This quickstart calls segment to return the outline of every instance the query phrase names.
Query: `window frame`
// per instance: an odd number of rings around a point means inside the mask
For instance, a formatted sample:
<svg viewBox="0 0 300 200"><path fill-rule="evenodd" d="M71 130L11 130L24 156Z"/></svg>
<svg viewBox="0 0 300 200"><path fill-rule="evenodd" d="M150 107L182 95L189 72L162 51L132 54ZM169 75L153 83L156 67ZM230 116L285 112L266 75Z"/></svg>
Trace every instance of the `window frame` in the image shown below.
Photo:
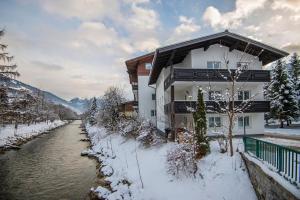
<svg viewBox="0 0 300 200"><path fill-rule="evenodd" d="M247 119L247 124L246 122L245 128L250 128L251 127L250 124L250 116L246 115L248 116L239 116L238 119L238 127L240 128L244 128L245 119Z"/></svg>
<svg viewBox="0 0 300 200"><path fill-rule="evenodd" d="M217 117L218 116L214 117L208 117L208 127L211 128L220 128L222 126L222 122L221 117ZM219 123L217 125L216 120L218 118L219 119ZM211 119L214 119L212 120L213 122L213 126L211 126Z"/></svg>
<svg viewBox="0 0 300 200"><path fill-rule="evenodd" d="M243 71L244 70L249 70L250 62L237 62L237 68L241 67Z"/></svg>
<svg viewBox="0 0 300 200"><path fill-rule="evenodd" d="M251 95L251 91L249 90L242 90L238 91L238 101L245 101L250 99ZM245 99L245 95L246 91L248 93L248 97L249 98ZM243 95L240 95L241 94ZM243 98L240 98L241 97Z"/></svg>
<svg viewBox="0 0 300 200"><path fill-rule="evenodd" d="M156 115L156 110L155 109L151 109L150 113L151 111L151 117L155 117Z"/></svg>
<svg viewBox="0 0 300 200"><path fill-rule="evenodd" d="M152 69L152 63L145 63L145 69L150 70ZM150 66L150 67L149 68L149 66Z"/></svg>
<svg viewBox="0 0 300 200"><path fill-rule="evenodd" d="M207 69L221 69L221 62L219 61L207 61ZM209 64L212 64L212 67L209 67ZM216 64L218 64L218 67L216 67Z"/></svg>
<svg viewBox="0 0 300 200"><path fill-rule="evenodd" d="M216 100L218 101L222 98L220 98L222 94L221 90L210 90L208 94L208 100L211 101L215 101ZM216 97L216 93L218 93L219 96ZM213 93L213 97L212 95Z"/></svg>
<svg viewBox="0 0 300 200"><path fill-rule="evenodd" d="M152 93L152 100L156 100L156 94L154 93Z"/></svg>

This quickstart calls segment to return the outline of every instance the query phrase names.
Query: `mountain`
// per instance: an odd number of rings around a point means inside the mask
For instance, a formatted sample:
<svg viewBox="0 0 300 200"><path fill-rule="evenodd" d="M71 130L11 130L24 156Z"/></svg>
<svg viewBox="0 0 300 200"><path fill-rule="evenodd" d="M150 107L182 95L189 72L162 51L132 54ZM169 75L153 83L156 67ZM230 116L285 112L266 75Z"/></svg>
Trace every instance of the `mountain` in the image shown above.
<svg viewBox="0 0 300 200"><path fill-rule="evenodd" d="M9 87L13 90L17 92L19 90L28 90L32 92L34 94L42 93L44 96L45 100L46 100L55 104L60 104L66 107L71 109L79 114L85 112L89 104L89 100L85 99L83 99L75 98L70 101L67 101L62 98L61 98L50 92L41 90L37 88L17 80L0 77L0 85L5 85Z"/></svg>
<svg viewBox="0 0 300 200"><path fill-rule="evenodd" d="M88 110L90 103L91 100L89 99L82 99L77 97L72 99L69 102L69 103L71 106L76 108L83 112L87 110Z"/></svg>

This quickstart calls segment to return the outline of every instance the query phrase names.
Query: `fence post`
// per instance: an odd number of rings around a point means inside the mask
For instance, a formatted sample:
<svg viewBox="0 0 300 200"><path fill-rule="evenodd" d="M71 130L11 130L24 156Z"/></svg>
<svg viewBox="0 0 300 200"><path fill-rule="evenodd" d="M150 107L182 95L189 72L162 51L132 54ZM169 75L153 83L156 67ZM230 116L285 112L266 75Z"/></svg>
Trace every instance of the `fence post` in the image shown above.
<svg viewBox="0 0 300 200"><path fill-rule="evenodd" d="M259 155L259 142L260 141L256 140L256 156L258 159Z"/></svg>
<svg viewBox="0 0 300 200"><path fill-rule="evenodd" d="M279 167L279 172L281 172L283 168L282 161L282 154L283 152L282 147L278 146L279 152L278 151L279 155L279 160L278 165L279 163L278 169Z"/></svg>
<svg viewBox="0 0 300 200"><path fill-rule="evenodd" d="M247 139L244 135L243 139L244 145L244 151L247 152L248 152L247 149Z"/></svg>

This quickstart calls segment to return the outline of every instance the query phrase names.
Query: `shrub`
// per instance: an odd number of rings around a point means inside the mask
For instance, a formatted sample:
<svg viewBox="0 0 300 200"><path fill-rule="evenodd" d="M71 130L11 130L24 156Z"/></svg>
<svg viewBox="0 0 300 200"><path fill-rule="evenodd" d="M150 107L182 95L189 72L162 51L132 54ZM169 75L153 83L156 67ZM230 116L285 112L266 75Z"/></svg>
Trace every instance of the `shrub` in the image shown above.
<svg viewBox="0 0 300 200"><path fill-rule="evenodd" d="M177 178L194 176L197 170L197 166L194 157L194 150L192 145L190 144L176 144L174 147L167 152L167 172Z"/></svg>

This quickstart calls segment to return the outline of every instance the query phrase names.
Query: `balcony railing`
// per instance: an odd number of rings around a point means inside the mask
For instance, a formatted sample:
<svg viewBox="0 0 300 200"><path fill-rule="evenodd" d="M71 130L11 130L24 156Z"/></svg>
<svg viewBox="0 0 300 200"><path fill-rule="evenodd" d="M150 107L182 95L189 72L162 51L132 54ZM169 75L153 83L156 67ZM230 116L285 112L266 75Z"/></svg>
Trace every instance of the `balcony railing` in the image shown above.
<svg viewBox="0 0 300 200"><path fill-rule="evenodd" d="M175 81L196 81L209 82L207 81L216 82L226 82L231 80L230 72L226 69L221 69L187 68L173 68L169 76L165 79L164 83L165 89L169 89L167 88ZM270 80L270 71L266 70L244 70L239 76L239 77L237 81L242 82L269 82ZM235 72L235 70L231 70L232 76Z"/></svg>
<svg viewBox="0 0 300 200"><path fill-rule="evenodd" d="M235 101L234 106L235 109L242 108L244 108L241 110L245 113L270 112L270 102L268 101L253 101L245 103L246 102L239 101ZM195 109L196 107L196 101L176 101L169 103L164 106L165 114L171 113L184 114L190 113L193 111L190 109ZM221 113L223 109L223 108L227 107L225 102L205 101L206 107L208 113ZM229 105L231 105L230 102Z"/></svg>

